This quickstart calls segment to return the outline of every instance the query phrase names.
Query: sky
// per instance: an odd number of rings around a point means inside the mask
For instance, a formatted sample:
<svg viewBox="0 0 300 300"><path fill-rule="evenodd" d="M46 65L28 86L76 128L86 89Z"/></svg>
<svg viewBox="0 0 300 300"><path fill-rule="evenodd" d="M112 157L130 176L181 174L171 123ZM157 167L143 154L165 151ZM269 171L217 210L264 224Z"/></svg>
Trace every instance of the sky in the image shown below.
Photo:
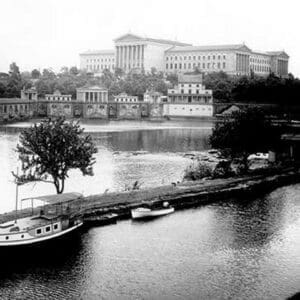
<svg viewBox="0 0 300 300"><path fill-rule="evenodd" d="M172 0L26 0L0 0L0 72L8 72L10 62L16 62L21 71L30 71L35 68L39 69L50 68L58 72L62 66L79 66L79 53L90 49L114 49L114 39L129 32L146 37L172 39L197 45L212 45L245 43L250 49L263 51L284 50L290 56L289 71L300 78L300 0L253 0L249 1L241 0L188 0L182 1Z"/></svg>

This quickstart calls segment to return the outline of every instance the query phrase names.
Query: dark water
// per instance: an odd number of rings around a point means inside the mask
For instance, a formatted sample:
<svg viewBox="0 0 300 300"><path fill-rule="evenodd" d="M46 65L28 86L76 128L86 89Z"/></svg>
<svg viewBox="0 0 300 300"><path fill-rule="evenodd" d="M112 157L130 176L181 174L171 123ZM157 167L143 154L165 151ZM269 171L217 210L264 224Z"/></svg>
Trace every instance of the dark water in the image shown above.
<svg viewBox="0 0 300 300"><path fill-rule="evenodd" d="M300 290L300 204L299 200L300 184L279 189L262 198L245 200L240 203L234 200L177 212L171 215L147 222L122 221L115 225L90 229L86 231L68 247L62 247L36 255L16 256L11 258L13 265L6 259L1 268L0 287L1 298L6 299L189 299L284 299Z"/></svg>
<svg viewBox="0 0 300 300"><path fill-rule="evenodd" d="M278 189L266 196L255 199L245 199L238 201L227 199L220 203L177 212L171 215L147 222L122 221L115 225L85 230L70 243L47 249L42 249L36 252L0 253L1 260L0 271L0 299L284 299L300 290L300 184ZM89 125L99 148L94 178L83 178L74 173L75 179L70 180L70 188L87 188L93 192L102 190L108 186L112 189L121 189L126 182L141 178L149 185L159 184L164 180L175 180L181 176L183 167L189 162L180 153L190 150L202 150L207 148L206 139L210 129L193 125L183 125L182 127L159 125L155 128L151 125L142 124L144 130L129 129L127 124L119 124L113 128L109 127L99 130ZM17 141L17 133L7 132L0 135L1 164L0 181L2 194L0 206L4 209L8 207L10 193L13 200L13 184L7 179L11 170L16 164L16 157L13 149ZM36 186L21 192L28 193L49 192ZM131 151L145 150L149 152L141 155L133 155Z"/></svg>

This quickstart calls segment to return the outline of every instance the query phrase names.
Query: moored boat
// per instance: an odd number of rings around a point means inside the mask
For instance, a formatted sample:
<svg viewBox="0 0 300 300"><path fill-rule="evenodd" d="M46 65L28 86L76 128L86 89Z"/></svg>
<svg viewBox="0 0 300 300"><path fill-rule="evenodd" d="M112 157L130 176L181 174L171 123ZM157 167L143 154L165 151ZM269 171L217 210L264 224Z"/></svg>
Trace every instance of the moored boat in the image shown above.
<svg viewBox="0 0 300 300"><path fill-rule="evenodd" d="M131 214L133 219L137 219L152 218L160 216L162 216L170 214L174 212L174 207L166 207L155 209L154 209L142 207L135 209L131 210Z"/></svg>
<svg viewBox="0 0 300 300"><path fill-rule="evenodd" d="M31 204L31 214L28 216L17 218L14 220L0 224L0 248L5 247L15 247L45 243L46 241L60 239L84 225L81 219L71 212L71 204L73 201L82 197L82 195L78 193L65 193L67 194L53 195L24 199L23 198L22 202L30 200ZM35 201L41 201L44 205L34 209L34 206Z"/></svg>

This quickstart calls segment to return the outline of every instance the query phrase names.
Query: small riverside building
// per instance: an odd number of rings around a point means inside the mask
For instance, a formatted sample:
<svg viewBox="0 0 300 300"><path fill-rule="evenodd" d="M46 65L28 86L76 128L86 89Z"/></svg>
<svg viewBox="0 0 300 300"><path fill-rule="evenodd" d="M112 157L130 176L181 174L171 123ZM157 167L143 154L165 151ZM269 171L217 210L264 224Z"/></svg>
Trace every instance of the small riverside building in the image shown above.
<svg viewBox="0 0 300 300"><path fill-rule="evenodd" d="M76 91L76 95L77 95L76 99L78 102L93 103L107 103L108 101L108 91L106 88L98 86L85 86L87 87L78 88Z"/></svg>
<svg viewBox="0 0 300 300"><path fill-rule="evenodd" d="M168 98L161 93L154 90L147 90L144 94L144 102L153 104L166 103Z"/></svg>
<svg viewBox="0 0 300 300"><path fill-rule="evenodd" d="M139 101L138 96L134 96L128 95L126 93L122 93L116 96L114 96L114 100L112 101L117 102L125 102L130 103L135 102L137 103Z"/></svg>
<svg viewBox="0 0 300 300"><path fill-rule="evenodd" d="M45 100L50 101L71 101L72 99L72 95L62 95L60 91L58 90L57 90L52 94L46 94L45 96Z"/></svg>
<svg viewBox="0 0 300 300"><path fill-rule="evenodd" d="M164 105L164 116L173 117L213 117L213 99L212 90L207 90L203 84L202 85L203 75L201 74L184 74L179 76L178 81L178 85L172 89L168 89L168 103Z"/></svg>
<svg viewBox="0 0 300 300"><path fill-rule="evenodd" d="M92 119L96 118L101 119L108 119L108 91L106 88L99 86L85 86L76 90L77 97L76 98L76 102L82 103L83 107L83 117L88 119Z"/></svg>
<svg viewBox="0 0 300 300"><path fill-rule="evenodd" d="M29 89L23 89L21 92L21 98L0 98L0 122L3 122L16 120L20 120L28 118L33 117L35 110L36 112L37 92L35 88L31 88Z"/></svg>

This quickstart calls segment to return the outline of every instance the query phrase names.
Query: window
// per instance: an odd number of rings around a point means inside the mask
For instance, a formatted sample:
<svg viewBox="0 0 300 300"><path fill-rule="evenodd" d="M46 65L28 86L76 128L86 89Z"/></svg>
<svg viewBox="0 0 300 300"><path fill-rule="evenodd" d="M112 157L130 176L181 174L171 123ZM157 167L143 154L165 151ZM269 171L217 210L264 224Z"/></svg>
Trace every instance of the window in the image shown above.
<svg viewBox="0 0 300 300"><path fill-rule="evenodd" d="M53 227L54 230L58 230L58 224L54 224Z"/></svg>
<svg viewBox="0 0 300 300"><path fill-rule="evenodd" d="M24 235L21 235L21 238L24 238Z"/></svg>
<svg viewBox="0 0 300 300"><path fill-rule="evenodd" d="M50 226L47 226L45 229L46 232L50 232L51 229Z"/></svg>
<svg viewBox="0 0 300 300"><path fill-rule="evenodd" d="M223 55L223 59L226 59L226 55Z"/></svg>
<svg viewBox="0 0 300 300"><path fill-rule="evenodd" d="M224 61L223 63L223 69L227 68L226 67L226 63Z"/></svg>
<svg viewBox="0 0 300 300"><path fill-rule="evenodd" d="M220 69L221 65L219 61L217 65L218 69Z"/></svg>
<svg viewBox="0 0 300 300"><path fill-rule="evenodd" d="M218 54L218 60L222 59L221 58L220 54L219 56Z"/></svg>
<svg viewBox="0 0 300 300"><path fill-rule="evenodd" d="M10 239L9 238L9 236L6 236L6 240Z"/></svg>
<svg viewBox="0 0 300 300"><path fill-rule="evenodd" d="M215 59L215 55L213 55L213 61Z"/></svg>
<svg viewBox="0 0 300 300"><path fill-rule="evenodd" d="M210 63L207 63L207 67L209 70L210 66Z"/></svg>
<svg viewBox="0 0 300 300"><path fill-rule="evenodd" d="M36 234L41 234L42 233L42 229L40 228L36 230Z"/></svg>
<svg viewBox="0 0 300 300"><path fill-rule="evenodd" d="M168 69L168 64L166 64L166 69Z"/></svg>
<svg viewBox="0 0 300 300"><path fill-rule="evenodd" d="M210 60L210 56L208 56L208 60Z"/></svg>
<svg viewBox="0 0 300 300"><path fill-rule="evenodd" d="M181 93L184 94L184 89L181 89Z"/></svg>

